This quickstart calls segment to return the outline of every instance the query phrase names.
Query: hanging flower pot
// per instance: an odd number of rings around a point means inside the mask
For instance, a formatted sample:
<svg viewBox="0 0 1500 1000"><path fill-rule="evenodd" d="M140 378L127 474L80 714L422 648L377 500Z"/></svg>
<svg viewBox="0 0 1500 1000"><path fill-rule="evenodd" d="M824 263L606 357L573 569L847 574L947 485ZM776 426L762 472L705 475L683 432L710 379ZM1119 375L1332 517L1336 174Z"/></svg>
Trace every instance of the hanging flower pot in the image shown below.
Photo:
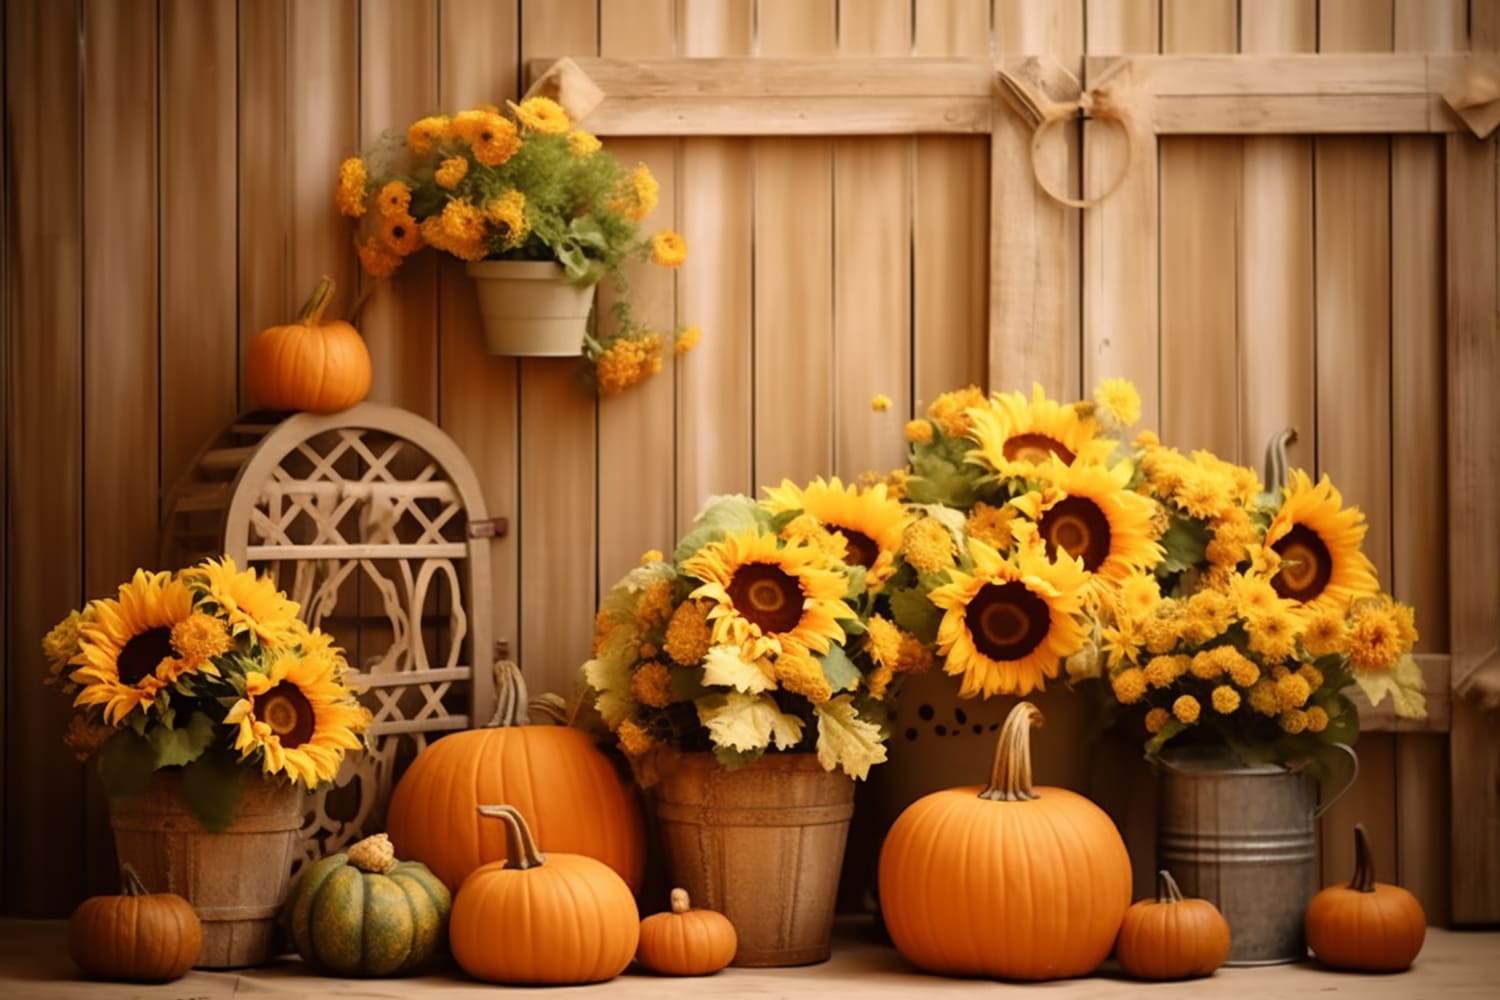
<svg viewBox="0 0 1500 1000"><path fill-rule="evenodd" d="M580 356L595 290L594 285L581 285L569 280L562 266L553 261L484 261L468 262L466 271L474 277L486 346L491 355L561 357Z"/></svg>

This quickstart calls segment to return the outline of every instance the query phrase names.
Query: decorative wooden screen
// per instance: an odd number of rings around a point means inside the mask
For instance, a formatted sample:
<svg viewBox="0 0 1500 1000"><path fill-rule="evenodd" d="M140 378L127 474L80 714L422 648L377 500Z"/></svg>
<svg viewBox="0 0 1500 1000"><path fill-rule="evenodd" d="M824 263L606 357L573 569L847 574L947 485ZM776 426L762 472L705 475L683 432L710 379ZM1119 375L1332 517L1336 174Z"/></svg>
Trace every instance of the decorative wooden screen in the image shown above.
<svg viewBox="0 0 1500 1000"><path fill-rule="evenodd" d="M367 753L349 756L337 781L312 795L303 860L338 850L381 824L391 787L403 767L429 740L487 717L494 704L488 539L495 535L470 465L451 440L434 425L409 412L368 403L328 416L254 414L233 423L221 438L199 455L189 476L169 497L163 543L165 565L181 565L220 550L241 564L262 567L299 603L307 622L333 634L349 655L352 682L373 714Z"/></svg>

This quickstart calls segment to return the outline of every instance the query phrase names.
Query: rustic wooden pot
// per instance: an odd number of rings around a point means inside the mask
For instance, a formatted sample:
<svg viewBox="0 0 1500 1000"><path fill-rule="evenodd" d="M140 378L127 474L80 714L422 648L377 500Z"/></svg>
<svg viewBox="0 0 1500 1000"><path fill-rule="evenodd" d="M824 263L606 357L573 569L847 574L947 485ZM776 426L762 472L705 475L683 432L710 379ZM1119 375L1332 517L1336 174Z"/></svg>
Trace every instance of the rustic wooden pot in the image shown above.
<svg viewBox="0 0 1500 1000"><path fill-rule="evenodd" d="M184 800L178 776L159 771L143 794L110 800L110 820L120 863L132 866L149 892L174 892L191 902L202 924L202 945L197 968L231 968L265 964L272 955L276 916L285 897L304 822L305 791L293 784L270 782L256 775L245 775L243 800L233 822L222 832L212 833L205 830Z"/></svg>
<svg viewBox="0 0 1500 1000"><path fill-rule="evenodd" d="M725 771L711 754L683 754L664 771L656 792L656 812L671 884L685 888L696 905L723 913L733 923L739 943L732 964L740 966L796 966L825 961L829 956L837 887L853 804L854 781L841 771L826 772L813 754L770 753L745 767Z"/></svg>

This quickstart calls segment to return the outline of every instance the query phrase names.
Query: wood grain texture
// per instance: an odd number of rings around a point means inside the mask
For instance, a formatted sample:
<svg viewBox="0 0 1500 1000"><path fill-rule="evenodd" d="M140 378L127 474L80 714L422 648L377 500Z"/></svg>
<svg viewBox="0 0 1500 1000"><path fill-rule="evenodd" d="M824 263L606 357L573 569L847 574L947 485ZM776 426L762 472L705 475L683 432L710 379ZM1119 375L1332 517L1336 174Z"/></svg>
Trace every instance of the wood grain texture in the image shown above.
<svg viewBox="0 0 1500 1000"><path fill-rule="evenodd" d="M7 416L6 430L0 434L0 649L9 661L8 634L9 612L7 592L9 581L9 551L10 483L9 460L11 452L10 429L12 372L11 368L12 332L8 313L0 312L0 412ZM6 824L4 803L0 800L0 909L4 908L12 878L6 863ZM9 191L8 180L11 175L8 130L0 129L0 191ZM0 239L0 288L10 275L11 259L9 239ZM0 199L0 233L10 234L11 213L7 199ZM5 719L8 702L4 671L0 669L0 720ZM8 27L4 6L0 4L0 54L4 53ZM4 736L0 733L0 781L6 781L7 748ZM0 69L0 107L7 107L7 75Z"/></svg>
<svg viewBox="0 0 1500 1000"><path fill-rule="evenodd" d="M678 277L679 321L701 328L700 344L676 364L678 414L676 428L676 536L684 533L709 496L725 493L752 493L756 487L752 476L753 256L752 150L749 140L708 138L685 142L681 152L678 191L680 227L693 258ZM753 47L753 3L749 0L682 0L678 16L682 53L687 57L747 56Z"/></svg>
<svg viewBox="0 0 1500 1000"><path fill-rule="evenodd" d="M490 516L509 518L510 533L490 543L493 636L518 658L521 593L516 513L519 499L518 359L491 356L484 347L473 282L458 259L438 261L438 394L439 422L469 460L478 478ZM519 0L444 0L438 12L438 107L463 109L485 101L496 104L519 95ZM474 650L476 665L486 665L493 650ZM481 47L469 43L476 36L487 40Z"/></svg>
<svg viewBox="0 0 1500 1000"><path fill-rule="evenodd" d="M920 136L914 142L912 217L912 330L911 415L920 415L938 394L970 384L985 385L988 353L989 187L990 144L988 139ZM917 3L913 50L916 56L988 57L991 13L986 0L941 0Z"/></svg>
<svg viewBox="0 0 1500 1000"><path fill-rule="evenodd" d="M325 173L330 191L341 158L372 148L384 134L403 135L408 124L438 108L438 0L362 0L359 10L358 76L359 145L339 151ZM438 253L429 251L409 257L389 281L377 281L357 320L371 355L373 375L370 400L403 407L430 420L438 413ZM350 220L339 218L336 232L345 238L327 251L346 267L350 257ZM315 208L323 217L336 217L326 192ZM362 284L372 284L368 276L361 275Z"/></svg>
<svg viewBox="0 0 1500 1000"><path fill-rule="evenodd" d="M676 538L675 365L673 346L676 321L676 271L647 262L626 267L635 322L662 335L663 371L627 392L601 400L598 409L598 518L599 526L598 591L603 594L650 549L671 551ZM674 56L676 43L674 0L603 0L600 7L601 57ZM642 233L677 230L678 153L683 141L668 139L609 140L605 148L627 166L644 162L660 183L658 207L642 222ZM599 316L608 318L611 289L601 287ZM694 246L688 245L688 266L699 266Z"/></svg>
<svg viewBox="0 0 1500 1000"><path fill-rule="evenodd" d="M236 78L237 16L234 0L167 0L160 8L160 103L161 187L170 194L161 203L161 284L169 292L162 297L160 326L161 416L160 494L165 496L215 430L228 424L237 413L238 356L236 299L223 291L237 286L236 242L221 237L237 228L236 184L238 87Z"/></svg>
<svg viewBox="0 0 1500 1000"><path fill-rule="evenodd" d="M755 146L754 275L754 482L774 486L785 477L802 484L833 467L833 236L832 143L825 139L765 139ZM757 53L762 56L832 56L836 50L835 5L831 0L762 0L758 7Z"/></svg>
<svg viewBox="0 0 1500 1000"><path fill-rule="evenodd" d="M571 692L577 681L579 666L588 656L595 605L598 566L596 402L580 387L579 361L571 359L528 358L520 360L519 433L520 448L519 569L517 584L521 591L519 659L533 691ZM522 58L597 54L597 9L593 0L523 0L520 14Z"/></svg>
<svg viewBox="0 0 1500 1000"><path fill-rule="evenodd" d="M990 145L990 221L989 383L992 390L1029 392L1033 384L1041 385L1051 399L1075 399L1081 394L1080 307L1081 211L1056 202L1041 189L1032 167L1033 128L1002 101L997 101ZM1008 3L996 7L995 37L1000 54L1060 53L1062 69L1077 74L1083 34L1076 5ZM1078 197L1079 129L1071 123L1052 129L1036 165L1052 187Z"/></svg>
<svg viewBox="0 0 1500 1000"><path fill-rule="evenodd" d="M1248 137L1243 140L1240 192L1240 238L1237 306L1238 352L1239 438L1235 454L1258 469L1265 446L1274 434L1287 427L1297 429L1299 439L1287 449L1291 466L1314 468L1315 420L1315 341L1312 141L1304 137ZM1279 0L1242 7L1240 44L1244 53L1307 52L1316 46L1316 5L1313 0Z"/></svg>
<svg viewBox="0 0 1500 1000"><path fill-rule="evenodd" d="M882 476L904 463L905 447L902 431L905 415L911 412L911 370L913 354L912 297L912 139L894 138L839 139L833 143L833 360L832 379L834 447L831 472L850 483L866 472ZM839 57L902 56L911 52L912 0L882 0L877 3L839 7ZM873 411L872 400L878 393L890 398L891 408L883 412Z"/></svg>
<svg viewBox="0 0 1500 1000"><path fill-rule="evenodd" d="M1180 450L1207 449L1229 460L1254 462L1256 455L1239 454L1237 371L1238 358L1237 293L1240 209L1235 199L1224 195L1240 188L1241 143L1233 138L1208 136L1165 139L1159 141L1160 253L1160 437ZM1167 0L1162 9L1164 53L1234 51L1237 46L1236 4L1231 0L1191 4ZM1210 394L1199 391L1204 384L1220 387Z"/></svg>
<svg viewBox="0 0 1500 1000"><path fill-rule="evenodd" d="M1449 852L1452 816L1448 772L1448 738L1446 734L1398 734L1396 738L1395 798L1397 819L1397 869L1387 877L1411 891L1421 903L1431 926L1448 926L1451 920L1451 904Z"/></svg>
<svg viewBox="0 0 1500 1000"><path fill-rule="evenodd" d="M37 916L64 916L86 889L87 866L56 861L84 855L84 774L59 741L70 714L67 699L39 682L38 640L84 598L83 318L82 314L83 206L80 169L56 170L53 163L81 163L83 138L80 35L84 21L79 5L6 4L7 177L8 245L27 251L10 256L4 320L11 334L10 401L5 430L10 468L38 471L10 484L7 515L5 721L5 812L24 821L5 824L6 911ZM48 155L20 155L20 150L46 150Z"/></svg>
<svg viewBox="0 0 1500 1000"><path fill-rule="evenodd" d="M1396 733L1364 733L1358 743L1359 773L1353 785L1319 820L1320 873L1319 886L1348 883L1354 871L1354 825L1363 824L1370 837L1376 870L1381 881L1390 882L1398 873L1397 857L1398 845L1396 779Z"/></svg>

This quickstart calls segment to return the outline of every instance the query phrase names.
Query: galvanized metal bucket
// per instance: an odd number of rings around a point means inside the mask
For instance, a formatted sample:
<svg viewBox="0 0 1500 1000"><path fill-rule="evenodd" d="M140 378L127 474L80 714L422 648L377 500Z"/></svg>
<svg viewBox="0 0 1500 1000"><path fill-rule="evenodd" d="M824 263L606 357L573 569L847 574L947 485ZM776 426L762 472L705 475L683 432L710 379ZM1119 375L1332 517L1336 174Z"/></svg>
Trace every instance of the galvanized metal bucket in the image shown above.
<svg viewBox="0 0 1500 1000"><path fill-rule="evenodd" d="M1275 765L1246 766L1225 749L1183 748L1157 758L1161 782L1157 867L1170 870L1186 896L1208 899L1220 908L1230 925L1232 942L1228 965L1264 965L1298 961L1307 957L1302 918L1315 886L1315 822L1352 784L1357 773L1357 758L1351 748L1339 745L1355 762L1348 781L1318 805L1316 784L1306 772Z"/></svg>

